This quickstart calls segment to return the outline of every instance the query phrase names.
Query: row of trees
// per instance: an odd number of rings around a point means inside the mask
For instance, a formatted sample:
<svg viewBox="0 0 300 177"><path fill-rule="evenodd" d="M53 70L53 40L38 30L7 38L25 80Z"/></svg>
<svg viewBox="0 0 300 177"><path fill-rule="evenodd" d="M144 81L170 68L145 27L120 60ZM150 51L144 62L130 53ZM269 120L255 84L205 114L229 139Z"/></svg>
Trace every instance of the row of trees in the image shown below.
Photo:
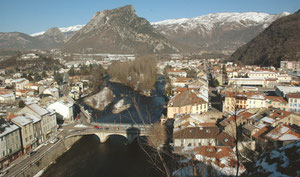
<svg viewBox="0 0 300 177"><path fill-rule="evenodd" d="M135 58L137 59L133 61L123 62L117 62L112 64L108 69L108 73L111 77L111 78L121 82L131 87L133 87L140 91L150 90L154 88L155 83L157 79L157 69L156 67L157 63L156 58L157 57L148 55L146 56L142 56Z"/></svg>

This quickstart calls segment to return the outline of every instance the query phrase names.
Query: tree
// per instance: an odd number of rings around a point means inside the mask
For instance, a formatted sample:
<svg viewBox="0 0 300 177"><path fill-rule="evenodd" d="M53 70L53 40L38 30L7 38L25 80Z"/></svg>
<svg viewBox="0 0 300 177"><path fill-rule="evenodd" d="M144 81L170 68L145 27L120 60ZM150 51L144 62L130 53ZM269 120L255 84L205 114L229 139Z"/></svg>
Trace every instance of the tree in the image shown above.
<svg viewBox="0 0 300 177"><path fill-rule="evenodd" d="M191 69L187 70L187 77L192 78L196 78L197 77L197 73L194 69Z"/></svg>
<svg viewBox="0 0 300 177"><path fill-rule="evenodd" d="M60 74L61 73L55 72L54 76L54 80L59 84L61 84L63 80L63 76Z"/></svg>
<svg viewBox="0 0 300 177"><path fill-rule="evenodd" d="M69 75L72 76L76 75L76 74L73 64L72 66L68 72Z"/></svg>
<svg viewBox="0 0 300 177"><path fill-rule="evenodd" d="M164 126L158 122L155 122L153 126L150 131L149 137L147 142L149 146L153 148L157 153L163 165L164 169L165 172L167 177L169 177L171 176L169 167L168 166L165 160L162 155L161 148L165 143L167 140L167 135L165 126Z"/></svg>
<svg viewBox="0 0 300 177"><path fill-rule="evenodd" d="M36 82L42 80L42 76L40 74L36 73L34 75L34 80L32 81Z"/></svg>
<svg viewBox="0 0 300 177"><path fill-rule="evenodd" d="M47 74L45 70L43 70L42 75L43 78L46 78L47 76Z"/></svg>
<svg viewBox="0 0 300 177"><path fill-rule="evenodd" d="M19 104L19 108L24 108L26 105L24 101L22 100L20 100L18 106Z"/></svg>
<svg viewBox="0 0 300 177"><path fill-rule="evenodd" d="M213 82L214 87L218 87L219 85L219 81L216 79L214 79Z"/></svg>

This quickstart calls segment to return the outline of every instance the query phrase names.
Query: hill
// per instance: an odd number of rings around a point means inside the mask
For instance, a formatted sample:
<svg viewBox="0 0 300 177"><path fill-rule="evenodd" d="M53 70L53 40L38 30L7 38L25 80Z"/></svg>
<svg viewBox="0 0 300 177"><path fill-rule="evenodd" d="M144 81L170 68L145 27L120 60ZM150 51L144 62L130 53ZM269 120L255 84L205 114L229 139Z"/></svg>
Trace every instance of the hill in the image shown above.
<svg viewBox="0 0 300 177"><path fill-rule="evenodd" d="M300 58L300 13L299 11L294 14L281 18L273 22L272 24L256 37L246 44L236 50L232 55L229 60L239 62L245 64L253 64L257 65L268 66L272 65L278 67L281 60L299 60Z"/></svg>

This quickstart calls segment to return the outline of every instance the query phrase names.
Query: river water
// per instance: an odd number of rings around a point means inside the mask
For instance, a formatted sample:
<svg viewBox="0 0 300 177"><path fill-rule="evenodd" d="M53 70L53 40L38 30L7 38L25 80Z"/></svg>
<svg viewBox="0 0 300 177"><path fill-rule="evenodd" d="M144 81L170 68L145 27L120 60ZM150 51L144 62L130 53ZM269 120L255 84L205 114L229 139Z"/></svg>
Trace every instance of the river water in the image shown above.
<svg viewBox="0 0 300 177"><path fill-rule="evenodd" d="M42 177L151 177L164 176L156 170L153 164L147 161L149 159L137 145L138 144L125 145L123 142L121 137L115 137L111 138L105 143L100 143L98 137L94 135L89 135L82 138L73 145L70 150L57 159L56 163L51 165L43 174Z"/></svg>
<svg viewBox="0 0 300 177"><path fill-rule="evenodd" d="M144 123L149 124L155 122L159 120L161 116L165 102L164 89L165 82L163 77L159 77L154 89L151 94L151 97L144 96L138 92L131 90L133 89L122 84L108 81L109 78L106 78L106 81L102 84L101 88L106 86L110 88L116 97L111 104L106 107L104 111L99 111L92 108L85 104L85 109L88 109L92 114L94 121L104 123ZM112 114L113 106L121 99L126 99L125 104L130 103L131 107L124 111L118 114Z"/></svg>
<svg viewBox="0 0 300 177"><path fill-rule="evenodd" d="M96 135L89 135L82 138L77 142L53 164L44 172L43 177L115 177L151 177L164 176L156 170L154 164L149 162L149 158L143 150L138 146L137 142L127 145L124 137L110 137L105 143L101 143ZM164 82L163 78L159 78L155 90L151 93L151 97L144 96L121 84L115 83L107 82L102 87L107 86L112 90L116 97L112 104L107 107L104 111L98 111L88 107L87 104L85 107L91 111L95 121L99 122L122 123L151 123L158 121L163 111L163 107L165 102L165 98L163 92ZM112 114L112 108L114 104L124 97L131 103L136 102L137 107L132 105L128 110L118 114Z"/></svg>

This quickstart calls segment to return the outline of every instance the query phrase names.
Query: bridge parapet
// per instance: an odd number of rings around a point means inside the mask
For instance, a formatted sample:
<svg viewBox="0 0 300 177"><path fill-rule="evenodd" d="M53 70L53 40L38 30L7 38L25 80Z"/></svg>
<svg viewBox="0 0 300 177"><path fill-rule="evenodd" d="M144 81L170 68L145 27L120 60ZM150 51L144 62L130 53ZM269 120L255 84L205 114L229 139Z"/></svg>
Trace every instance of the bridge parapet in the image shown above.
<svg viewBox="0 0 300 177"><path fill-rule="evenodd" d="M95 128L91 126L83 129L78 130L74 130L71 132L69 134L66 138L73 136L80 136L94 134L98 136L101 142L105 142L108 137L112 135L120 135L126 137L128 140L128 142L132 142L136 137L141 136L146 136L149 134L151 126L153 125L140 125L124 124L106 124L92 123L92 125L96 126L99 128Z"/></svg>

